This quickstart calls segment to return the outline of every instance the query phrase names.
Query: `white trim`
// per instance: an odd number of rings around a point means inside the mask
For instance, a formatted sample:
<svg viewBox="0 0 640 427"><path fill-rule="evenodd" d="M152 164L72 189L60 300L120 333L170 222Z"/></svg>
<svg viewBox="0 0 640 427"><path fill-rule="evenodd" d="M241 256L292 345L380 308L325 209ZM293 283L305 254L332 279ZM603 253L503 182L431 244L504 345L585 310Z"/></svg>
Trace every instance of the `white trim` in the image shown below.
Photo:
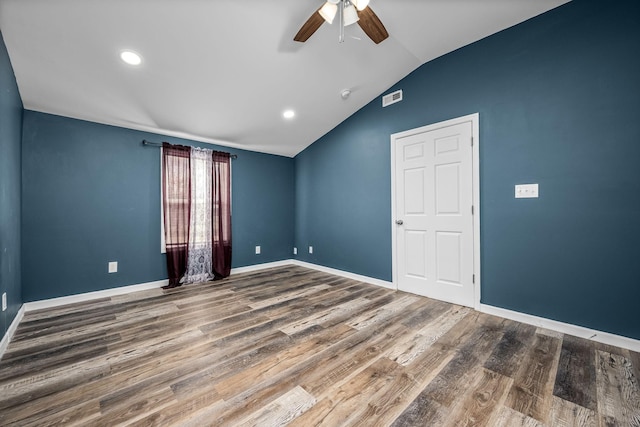
<svg viewBox="0 0 640 427"><path fill-rule="evenodd" d="M24 315L25 309L24 303L20 308L14 319L0 342L0 359L2 358L12 338L16 331L18 326Z"/></svg>
<svg viewBox="0 0 640 427"><path fill-rule="evenodd" d="M159 288L168 284L168 279L158 281L103 290L67 296L25 303L22 308L27 312L41 309L57 307L63 305L74 303L82 302L140 291ZM252 272L266 269L291 265L296 265L328 273L395 290L394 285L390 282L385 281L344 271L309 263L291 259L278 261L235 268L231 269L231 275L236 274Z"/></svg>
<svg viewBox="0 0 640 427"><path fill-rule="evenodd" d="M345 271L319 265L297 260L292 260L292 264L308 268L335 275L378 286L386 288L393 290L397 290L396 289L395 285L391 282L386 281Z"/></svg>
<svg viewBox="0 0 640 427"><path fill-rule="evenodd" d="M168 284L168 280L161 280L157 281L151 282L114 288L91 292L49 299L24 303L25 311L27 312L41 309L57 307L63 305L74 303L90 301L91 300L125 294L140 291L159 288Z"/></svg>
<svg viewBox="0 0 640 427"><path fill-rule="evenodd" d="M479 147L480 143L479 130L479 112L466 117L471 118L472 124L472 132L473 138L472 142L473 160L472 158L473 180L474 232L474 272L475 284L474 289L475 293L474 298L474 308L479 311L481 302L481 256L480 233L480 218L481 214L480 201L480 158Z"/></svg>
<svg viewBox="0 0 640 427"><path fill-rule="evenodd" d="M481 304L479 311L539 327L544 328L590 340L614 346L628 349L636 352L640 352L640 341L630 338L575 325L536 316L484 304Z"/></svg>
<svg viewBox="0 0 640 427"><path fill-rule="evenodd" d="M56 307L68 304L82 302L140 291L159 288L168 284L168 279L120 287L91 292L30 302L25 303L23 306L26 312L42 309ZM292 264L292 260L286 260L270 263L260 264L232 269L230 274L235 274Z"/></svg>
<svg viewBox="0 0 640 427"><path fill-rule="evenodd" d="M398 289L398 278L397 255L397 227L395 223L396 219L396 159L395 150L396 146L395 141L397 138L396 134L390 134L390 150L391 174L390 178L391 184L391 222L392 248L392 281L395 285L395 288Z"/></svg>
<svg viewBox="0 0 640 427"><path fill-rule="evenodd" d="M540 317L484 304L480 304L477 310L481 312L572 335L602 343L640 352L640 341L626 337ZM0 358L2 357L25 312L77 302L88 301L94 299L157 288L168 284L168 280L157 281L105 290L27 303L23 304L4 336L0 342ZM295 265L308 268L390 289L396 290L395 285L390 282L298 260L289 259L268 263L260 264L232 269L231 273L236 274L289 265Z"/></svg>
<svg viewBox="0 0 640 427"><path fill-rule="evenodd" d="M235 274L251 272L265 269L278 267L295 264L291 258L286 260L278 261L253 265L235 268L231 269L231 275Z"/></svg>
<svg viewBox="0 0 640 427"><path fill-rule="evenodd" d="M395 148L397 139L440 128L467 122L471 122L472 126L472 145L473 203L474 207L473 224L473 273L475 277L473 309L479 310L481 305L480 303L481 289L481 258L480 235L480 188L479 127L479 112L468 115L397 133L390 135L391 167L391 205L392 260L392 272L393 288L397 289L398 284L397 251L396 243L397 241L397 228L395 224L396 213L395 174L396 170L395 163Z"/></svg>

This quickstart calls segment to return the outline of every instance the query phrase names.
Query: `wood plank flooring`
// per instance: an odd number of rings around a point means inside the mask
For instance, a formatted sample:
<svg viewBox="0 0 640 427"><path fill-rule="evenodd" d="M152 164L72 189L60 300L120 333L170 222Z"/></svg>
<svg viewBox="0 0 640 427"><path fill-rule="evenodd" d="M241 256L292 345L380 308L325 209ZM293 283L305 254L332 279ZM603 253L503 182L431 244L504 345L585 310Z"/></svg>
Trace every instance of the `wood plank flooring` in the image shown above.
<svg viewBox="0 0 640 427"><path fill-rule="evenodd" d="M171 291L153 290L27 313L0 363L0 426L68 425L301 426L633 426L640 427L640 354L480 313L466 308L293 266L231 276L223 281L181 287Z"/></svg>

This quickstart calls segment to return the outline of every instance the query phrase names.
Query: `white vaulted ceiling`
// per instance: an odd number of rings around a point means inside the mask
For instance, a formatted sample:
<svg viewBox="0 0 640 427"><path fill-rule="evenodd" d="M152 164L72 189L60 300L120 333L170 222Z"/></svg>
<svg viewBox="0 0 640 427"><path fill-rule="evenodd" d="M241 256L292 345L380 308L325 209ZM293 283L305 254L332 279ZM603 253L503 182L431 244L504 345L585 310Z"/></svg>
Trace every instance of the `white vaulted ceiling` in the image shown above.
<svg viewBox="0 0 640 427"><path fill-rule="evenodd" d="M565 3L565 0L371 0L370 5L391 35L379 45L372 43L356 24L347 28L345 42L339 45L337 23L324 25L304 44L292 40L300 26L324 1L315 0L0 0L0 26L26 109L268 153L294 156L423 63ZM131 48L144 58L140 67L127 66L119 58L119 52ZM297 113L293 120L282 119L282 112L290 107ZM347 101L340 98L342 89L353 91Z"/></svg>

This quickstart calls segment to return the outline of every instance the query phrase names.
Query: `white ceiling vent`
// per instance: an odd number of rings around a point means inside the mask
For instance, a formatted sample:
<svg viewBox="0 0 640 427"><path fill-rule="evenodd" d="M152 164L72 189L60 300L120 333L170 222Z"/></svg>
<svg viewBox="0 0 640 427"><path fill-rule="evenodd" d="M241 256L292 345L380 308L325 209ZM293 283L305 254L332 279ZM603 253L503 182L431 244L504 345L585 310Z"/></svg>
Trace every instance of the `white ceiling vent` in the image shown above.
<svg viewBox="0 0 640 427"><path fill-rule="evenodd" d="M403 93L401 89L383 96L382 99L382 106L385 107L398 102L402 101L403 97Z"/></svg>

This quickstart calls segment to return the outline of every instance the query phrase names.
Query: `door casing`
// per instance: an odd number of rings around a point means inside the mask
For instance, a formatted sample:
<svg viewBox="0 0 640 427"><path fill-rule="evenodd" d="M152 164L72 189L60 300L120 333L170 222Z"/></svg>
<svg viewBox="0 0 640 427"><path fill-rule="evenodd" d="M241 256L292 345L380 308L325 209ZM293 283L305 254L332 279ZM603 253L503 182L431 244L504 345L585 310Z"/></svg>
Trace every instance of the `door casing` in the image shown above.
<svg viewBox="0 0 640 427"><path fill-rule="evenodd" d="M396 201L396 162L395 153L396 141L401 138L445 127L467 122L472 122L472 174L473 182L472 186L474 215L473 216L473 251L474 297L473 308L479 311L481 294L480 243L480 174L479 147L480 143L479 136L479 112L464 116L393 134L390 137L391 167L391 208L392 214L391 218L392 246L392 271L394 288L398 291L398 265L397 260L398 252L397 248Z"/></svg>

